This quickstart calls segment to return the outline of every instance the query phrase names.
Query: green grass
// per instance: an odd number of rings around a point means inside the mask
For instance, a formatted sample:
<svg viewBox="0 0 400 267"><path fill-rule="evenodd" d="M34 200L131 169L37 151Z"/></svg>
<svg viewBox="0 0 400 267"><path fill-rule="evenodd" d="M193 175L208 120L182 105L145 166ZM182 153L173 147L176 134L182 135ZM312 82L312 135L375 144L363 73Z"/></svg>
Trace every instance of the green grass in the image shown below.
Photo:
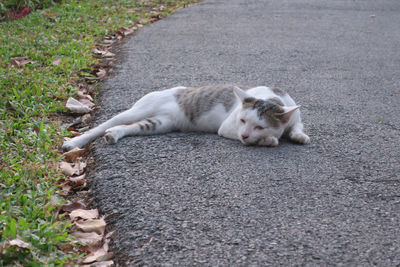
<svg viewBox="0 0 400 267"><path fill-rule="evenodd" d="M0 23L0 244L0 266L20 264L24 266L59 266L77 257L78 253L74 250L63 250L64 246L75 242L68 234L68 220L56 218L55 208L59 188L56 182L63 177L55 166L60 160L60 148L62 137L68 134L58 121L54 119L56 114L62 111L66 99L77 92L76 82L81 69L87 69L98 61L92 57L91 51L99 40L123 26L128 26L142 18L147 18L150 7L162 4L166 7L162 16L168 15L176 8L193 1L181 0L149 1L135 1L83 0L79 1L65 1L45 11L54 13L56 21L50 20L41 12L33 13L19 20ZM10 65L10 58L26 56L34 62L21 68ZM18 238L32 245L26 249L10 246L8 241ZM62 63L57 66L52 63L55 58L62 58Z"/></svg>

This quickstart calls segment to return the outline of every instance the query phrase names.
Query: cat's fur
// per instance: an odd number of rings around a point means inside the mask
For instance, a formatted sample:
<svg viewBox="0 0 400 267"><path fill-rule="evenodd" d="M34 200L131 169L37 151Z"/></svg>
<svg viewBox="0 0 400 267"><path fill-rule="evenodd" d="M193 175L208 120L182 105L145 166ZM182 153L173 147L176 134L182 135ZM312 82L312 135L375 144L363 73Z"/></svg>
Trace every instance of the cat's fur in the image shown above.
<svg viewBox="0 0 400 267"><path fill-rule="evenodd" d="M232 139L239 140L246 145L277 146L280 137L285 133L292 141L302 144L308 143L310 139L303 131L303 125L301 121L299 107L287 93L277 88L259 87L241 89L235 86L221 85L219 86L207 86L196 88L177 87L147 94L134 104L132 108L115 116L109 120L77 137L65 142L63 146L63 150L69 150L75 147L83 147L96 138L104 135L107 142L112 145L125 136L161 134L173 131L189 131L216 132L221 136Z"/></svg>

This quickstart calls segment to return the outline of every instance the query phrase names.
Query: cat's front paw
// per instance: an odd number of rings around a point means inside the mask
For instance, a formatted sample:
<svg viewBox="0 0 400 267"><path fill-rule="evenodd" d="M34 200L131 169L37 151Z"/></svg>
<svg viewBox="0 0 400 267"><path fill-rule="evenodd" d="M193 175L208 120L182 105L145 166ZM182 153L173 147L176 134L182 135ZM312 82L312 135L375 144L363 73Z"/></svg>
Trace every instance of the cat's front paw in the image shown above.
<svg viewBox="0 0 400 267"><path fill-rule="evenodd" d="M310 143L310 139L309 136L301 132L297 132L299 133L294 133L290 134L290 139L294 142L301 144L306 144Z"/></svg>
<svg viewBox="0 0 400 267"><path fill-rule="evenodd" d="M278 146L279 143L278 138L274 137L265 137L259 140L258 145L263 146L275 147Z"/></svg>

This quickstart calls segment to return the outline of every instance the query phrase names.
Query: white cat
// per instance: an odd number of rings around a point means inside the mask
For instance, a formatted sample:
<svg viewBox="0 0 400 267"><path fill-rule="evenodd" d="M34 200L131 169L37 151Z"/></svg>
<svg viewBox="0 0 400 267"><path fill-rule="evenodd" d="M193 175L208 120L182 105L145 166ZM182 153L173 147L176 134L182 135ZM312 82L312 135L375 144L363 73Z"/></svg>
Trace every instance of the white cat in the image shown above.
<svg viewBox="0 0 400 267"><path fill-rule="evenodd" d="M224 85L194 88L178 87L147 94L134 104L132 108L117 115L109 120L77 137L65 142L63 146L63 150L70 150L76 147L82 147L104 134L106 142L112 145L125 136L161 134L176 131L189 131L216 132L221 136L232 139L239 140L246 145L277 146L280 137L285 133L292 141L302 144L308 144L310 139L303 131L303 125L301 121L299 107L289 95L280 89L261 86L252 88L241 89L235 86Z"/></svg>

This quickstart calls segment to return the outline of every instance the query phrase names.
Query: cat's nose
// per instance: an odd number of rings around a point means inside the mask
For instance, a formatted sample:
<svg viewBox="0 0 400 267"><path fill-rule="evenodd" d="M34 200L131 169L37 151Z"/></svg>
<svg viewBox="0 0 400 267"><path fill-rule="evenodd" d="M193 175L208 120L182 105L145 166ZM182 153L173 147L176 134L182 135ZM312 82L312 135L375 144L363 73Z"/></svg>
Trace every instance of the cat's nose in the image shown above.
<svg viewBox="0 0 400 267"><path fill-rule="evenodd" d="M250 136L246 134L242 134L241 136L244 141L246 139Z"/></svg>

